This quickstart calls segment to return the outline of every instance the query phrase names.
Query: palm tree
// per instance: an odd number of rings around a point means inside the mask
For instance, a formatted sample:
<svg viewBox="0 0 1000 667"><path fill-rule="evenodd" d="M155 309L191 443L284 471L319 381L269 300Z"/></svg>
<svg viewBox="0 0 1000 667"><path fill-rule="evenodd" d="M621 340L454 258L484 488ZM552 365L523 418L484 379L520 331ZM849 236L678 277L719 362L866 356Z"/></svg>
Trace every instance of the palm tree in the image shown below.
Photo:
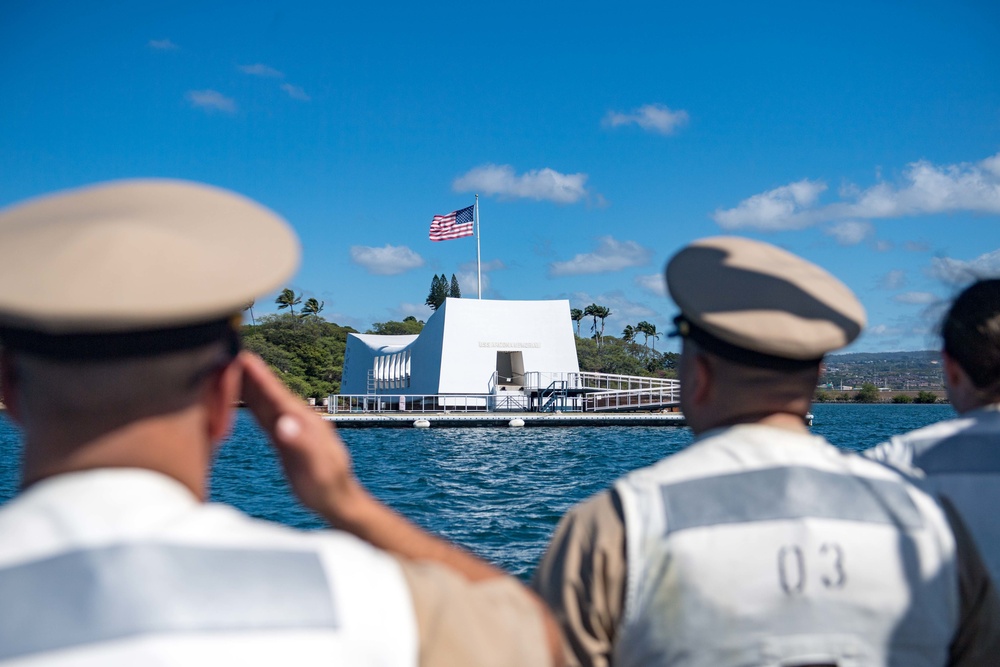
<svg viewBox="0 0 1000 667"><path fill-rule="evenodd" d="M292 314L295 314L294 306L301 303L301 295L296 295L292 289L285 288L277 298L275 301L279 309L289 308Z"/></svg>
<svg viewBox="0 0 1000 667"><path fill-rule="evenodd" d="M302 308L301 314L302 318L308 315L318 315L323 309L325 305L325 302L321 302L314 298L308 298Z"/></svg>
<svg viewBox="0 0 1000 667"><path fill-rule="evenodd" d="M653 325L646 321L641 321L637 324L636 328L638 332L644 334L645 337L644 342L645 348L646 346L648 350L648 340L651 333L651 329L653 329Z"/></svg>
<svg viewBox="0 0 1000 667"><path fill-rule="evenodd" d="M650 324L648 334L647 332L648 337L653 339L652 349L655 353L655 341L659 338L660 334L658 333L655 325Z"/></svg>
<svg viewBox="0 0 1000 667"><path fill-rule="evenodd" d="M605 319L613 313L606 307L602 306L597 307L596 317L600 319L601 323L600 334L598 340L598 347L600 347L600 342L602 339L605 326Z"/></svg>
<svg viewBox="0 0 1000 667"><path fill-rule="evenodd" d="M622 338L625 343L633 343L637 334L637 330L631 325L627 325L623 331Z"/></svg>
<svg viewBox="0 0 1000 667"><path fill-rule="evenodd" d="M594 338L597 339L597 321L598 317L597 313L600 306L594 303L592 303L584 308L583 315L586 317L593 317L593 323L591 329L594 334Z"/></svg>
<svg viewBox="0 0 1000 667"><path fill-rule="evenodd" d="M580 309L576 308L572 308L570 312L571 318L572 321L576 322L577 331L575 332L578 338L580 334L580 323L584 316L584 312Z"/></svg>

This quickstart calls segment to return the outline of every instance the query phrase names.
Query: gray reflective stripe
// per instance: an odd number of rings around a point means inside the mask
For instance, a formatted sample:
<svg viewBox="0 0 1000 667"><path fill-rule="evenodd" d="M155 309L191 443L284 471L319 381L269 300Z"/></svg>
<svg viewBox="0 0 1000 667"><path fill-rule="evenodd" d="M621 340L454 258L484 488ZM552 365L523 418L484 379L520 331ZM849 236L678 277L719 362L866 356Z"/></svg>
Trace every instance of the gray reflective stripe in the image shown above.
<svg viewBox="0 0 1000 667"><path fill-rule="evenodd" d="M805 518L810 517L896 525L908 529L922 526L922 518L903 484L894 481L873 479L832 473L806 467L780 467L692 480L661 486L662 497L667 515L667 531L671 532L692 528L724 524Z"/></svg>
<svg viewBox="0 0 1000 667"><path fill-rule="evenodd" d="M983 474L988 475L1000 473L1000 434L979 433L969 434L960 433L941 440L923 452L917 449L914 464L928 474L964 473L972 475Z"/></svg>
<svg viewBox="0 0 1000 667"><path fill-rule="evenodd" d="M213 549L157 544L137 544L76 551L0 570L0 659L152 633L192 632L337 627L338 619L324 570L317 555L311 552Z"/></svg>

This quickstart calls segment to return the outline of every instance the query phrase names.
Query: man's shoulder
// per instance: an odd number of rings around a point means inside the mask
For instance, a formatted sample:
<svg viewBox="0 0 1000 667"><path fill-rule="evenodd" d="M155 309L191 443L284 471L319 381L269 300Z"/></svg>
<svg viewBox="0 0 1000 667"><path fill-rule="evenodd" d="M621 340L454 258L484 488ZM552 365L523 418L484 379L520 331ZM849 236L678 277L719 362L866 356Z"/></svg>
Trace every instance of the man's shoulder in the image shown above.
<svg viewBox="0 0 1000 667"><path fill-rule="evenodd" d="M992 418L987 420L979 419L977 415L966 415L935 423L895 436L865 451L864 456L896 468L911 476L919 476L922 465L929 456L935 456L940 447L950 448L965 440L985 435L993 438L1000 434L1000 419Z"/></svg>
<svg viewBox="0 0 1000 667"><path fill-rule="evenodd" d="M38 483L0 508L0 561L34 558L76 549L128 543L170 544L202 549L237 550L292 550L342 554L360 560L390 559L375 548L348 534L332 530L308 531L253 517L231 506L219 503L201 503L181 485L167 476L140 469L103 469L57 476Z"/></svg>

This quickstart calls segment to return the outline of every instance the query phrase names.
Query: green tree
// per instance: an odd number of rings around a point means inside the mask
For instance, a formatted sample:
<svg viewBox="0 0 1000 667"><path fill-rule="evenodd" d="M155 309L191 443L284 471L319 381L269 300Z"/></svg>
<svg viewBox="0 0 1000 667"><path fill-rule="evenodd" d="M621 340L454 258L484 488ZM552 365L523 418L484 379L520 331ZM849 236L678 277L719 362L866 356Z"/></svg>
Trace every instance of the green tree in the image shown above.
<svg viewBox="0 0 1000 667"><path fill-rule="evenodd" d="M576 336L579 337L580 333L580 324L584 316L584 311L575 307L570 310L571 320L576 323L577 330L576 331Z"/></svg>
<svg viewBox="0 0 1000 667"><path fill-rule="evenodd" d="M584 316L593 318L593 322L591 330L594 334L594 339L597 341L599 349L603 335L605 320L613 313L606 307L597 305L596 303L592 303L585 308L583 312ZM598 327L598 320L602 321L599 329Z"/></svg>
<svg viewBox="0 0 1000 667"><path fill-rule="evenodd" d="M813 402L818 403L823 403L830 402L831 398L829 393L825 391L820 390L815 393L813 400Z"/></svg>
<svg viewBox="0 0 1000 667"><path fill-rule="evenodd" d="M401 322L397 321L377 322L365 333L384 335L410 335L419 334L425 324L423 320L418 320L413 316L408 316Z"/></svg>
<svg viewBox="0 0 1000 667"><path fill-rule="evenodd" d="M649 347L648 340L653 337L654 342L652 348L655 352L655 340L659 338L660 335L657 331L656 326L646 321L640 321L636 327L637 331L645 336L645 344L648 349Z"/></svg>
<svg viewBox="0 0 1000 667"><path fill-rule="evenodd" d="M629 352L623 341L609 336L600 348L596 338L576 338L578 358L581 370L587 372L597 372L639 376L649 376L650 374L642 362Z"/></svg>
<svg viewBox="0 0 1000 667"><path fill-rule="evenodd" d="M677 366L679 362L680 354L675 352L666 352L662 354L662 367L669 370L676 370Z"/></svg>
<svg viewBox="0 0 1000 667"><path fill-rule="evenodd" d="M920 391L916 397L915 396L914 402L920 404L932 404L937 402L937 396L933 392L927 391Z"/></svg>
<svg viewBox="0 0 1000 667"><path fill-rule="evenodd" d="M634 343L636 337L637 331L632 325L627 325L623 331L622 337L623 342L628 343Z"/></svg>
<svg viewBox="0 0 1000 667"><path fill-rule="evenodd" d="M596 316L601 322L600 331L598 339L599 348L604 335L605 321L612 313L607 307L602 306L598 306L596 312Z"/></svg>
<svg viewBox="0 0 1000 667"><path fill-rule="evenodd" d="M897 394L892 397L892 403L897 404L908 404L913 403L913 397L907 394Z"/></svg>
<svg viewBox="0 0 1000 667"><path fill-rule="evenodd" d="M879 401L879 393L877 387L872 383L863 383L861 386L859 391L854 394L854 402L865 403L874 403Z"/></svg>
<svg viewBox="0 0 1000 667"><path fill-rule="evenodd" d="M436 311L444 302L448 296L449 288L449 283L445 275L433 275L429 292L425 302L431 309Z"/></svg>
<svg viewBox="0 0 1000 667"><path fill-rule="evenodd" d="M275 301L278 306L279 310L289 308L291 313L295 314L295 306L301 303L301 295L296 295L292 289L285 288L277 298Z"/></svg>
<svg viewBox="0 0 1000 667"><path fill-rule="evenodd" d="M453 298L461 298L461 293L460 286L455 274L452 274L450 283L450 287L448 297Z"/></svg>
<svg viewBox="0 0 1000 667"><path fill-rule="evenodd" d="M321 302L314 298L308 298L300 311L303 317L310 315L318 316L325 306L325 302Z"/></svg>
<svg viewBox="0 0 1000 667"><path fill-rule="evenodd" d="M584 317L593 317L593 323L591 329L595 342L598 336L597 329L598 311L600 307L595 303L586 306L583 312Z"/></svg>
<svg viewBox="0 0 1000 667"><path fill-rule="evenodd" d="M257 325L243 325L243 344L245 348L260 355L292 391L303 397L321 398L339 390L347 335L356 330L328 322L321 317L301 318L289 312L263 316Z"/></svg>

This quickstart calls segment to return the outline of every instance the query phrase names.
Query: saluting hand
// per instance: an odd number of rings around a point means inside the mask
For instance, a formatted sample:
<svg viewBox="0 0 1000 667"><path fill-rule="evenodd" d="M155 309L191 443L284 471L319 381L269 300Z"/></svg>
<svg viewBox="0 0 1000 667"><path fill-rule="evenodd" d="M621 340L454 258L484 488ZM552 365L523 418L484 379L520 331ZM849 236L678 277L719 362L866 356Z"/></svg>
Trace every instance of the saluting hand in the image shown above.
<svg viewBox="0 0 1000 667"><path fill-rule="evenodd" d="M243 399L260 425L269 436L281 459L285 473L295 494L305 506L315 511L335 525L340 524L354 497L366 494L352 473L350 456L334 428L288 390L280 380L257 355L245 351L240 353L237 360L243 371Z"/></svg>

